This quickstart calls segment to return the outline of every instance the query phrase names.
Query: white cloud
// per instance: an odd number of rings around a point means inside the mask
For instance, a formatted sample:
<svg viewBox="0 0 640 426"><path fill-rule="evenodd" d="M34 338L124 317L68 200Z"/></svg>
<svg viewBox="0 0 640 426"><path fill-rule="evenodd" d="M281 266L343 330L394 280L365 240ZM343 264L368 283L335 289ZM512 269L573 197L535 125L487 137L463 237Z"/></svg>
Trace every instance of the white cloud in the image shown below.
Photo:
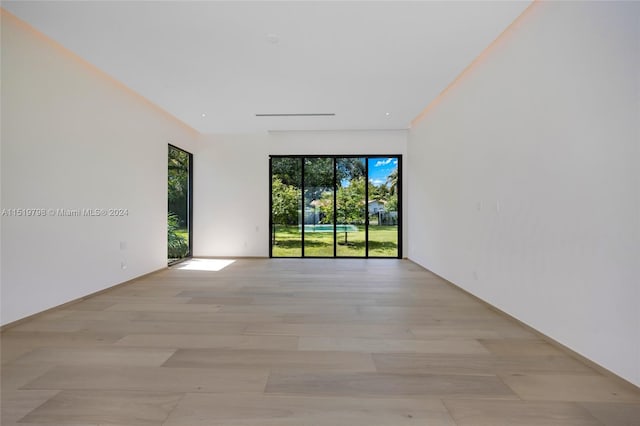
<svg viewBox="0 0 640 426"><path fill-rule="evenodd" d="M378 167L390 164L393 159L392 158L388 158L385 160L378 160L375 165L375 167Z"/></svg>

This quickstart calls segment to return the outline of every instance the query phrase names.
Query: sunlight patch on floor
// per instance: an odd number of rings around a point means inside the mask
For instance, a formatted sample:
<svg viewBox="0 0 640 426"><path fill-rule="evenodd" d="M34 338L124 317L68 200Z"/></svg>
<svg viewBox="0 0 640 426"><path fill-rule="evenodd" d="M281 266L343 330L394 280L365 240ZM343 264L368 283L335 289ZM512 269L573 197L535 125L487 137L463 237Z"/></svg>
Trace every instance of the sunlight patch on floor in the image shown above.
<svg viewBox="0 0 640 426"><path fill-rule="evenodd" d="M173 269L187 270L204 271L212 271L216 272L221 270L235 262L235 260L231 259L192 259L176 265Z"/></svg>

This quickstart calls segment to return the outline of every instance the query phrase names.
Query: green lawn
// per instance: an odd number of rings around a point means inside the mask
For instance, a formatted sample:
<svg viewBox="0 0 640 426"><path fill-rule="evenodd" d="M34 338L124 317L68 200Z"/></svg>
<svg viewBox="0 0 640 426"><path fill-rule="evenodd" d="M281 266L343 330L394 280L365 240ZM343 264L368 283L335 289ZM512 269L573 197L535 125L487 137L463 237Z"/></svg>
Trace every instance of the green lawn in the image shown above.
<svg viewBox="0 0 640 426"><path fill-rule="evenodd" d="M369 255L383 257L397 257L397 226L369 226ZM298 226L290 226L278 225L276 229L275 242L272 253L274 257L301 257L301 233ZM337 235L337 256L344 256L365 257L365 236L364 227L358 227L362 230L347 233L347 240L345 245L345 234L340 232ZM307 233L305 235L305 256L333 257L333 232L327 232Z"/></svg>
<svg viewBox="0 0 640 426"><path fill-rule="evenodd" d="M175 231L176 235L177 235L181 238L188 244L189 238L189 234L187 229L182 229L182 228Z"/></svg>

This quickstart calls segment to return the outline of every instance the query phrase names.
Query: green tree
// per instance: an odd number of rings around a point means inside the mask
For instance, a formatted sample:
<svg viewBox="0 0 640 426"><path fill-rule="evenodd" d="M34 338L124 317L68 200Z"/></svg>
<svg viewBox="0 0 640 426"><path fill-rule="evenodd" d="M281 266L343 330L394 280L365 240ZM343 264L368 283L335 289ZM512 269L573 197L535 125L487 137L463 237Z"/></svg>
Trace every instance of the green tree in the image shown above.
<svg viewBox="0 0 640 426"><path fill-rule="evenodd" d="M398 168L396 168L387 176L386 183L389 188L389 195L386 207L388 211L398 211L398 185L399 177Z"/></svg>
<svg viewBox="0 0 640 426"><path fill-rule="evenodd" d="M362 176L351 180L348 186L339 186L336 193L337 207L336 205L337 223L346 225L353 224L362 224L365 219L365 178ZM320 206L325 218L329 218L328 223L333 223L333 195L330 191L323 195ZM348 233L345 226L344 235L344 244L348 244Z"/></svg>
<svg viewBox="0 0 640 426"><path fill-rule="evenodd" d="M320 200L323 194L328 191L331 191L333 187L333 158L311 158L305 158L304 163L305 198L305 200L307 205L314 200Z"/></svg>
<svg viewBox="0 0 640 426"><path fill-rule="evenodd" d="M170 201L174 201L186 195L188 179L188 154L182 150L176 149L170 146L168 156L168 197Z"/></svg>
<svg viewBox="0 0 640 426"><path fill-rule="evenodd" d="M374 185L372 181L369 181L368 184L369 200L386 200L389 195L389 188L385 184L377 185L379 186Z"/></svg>
<svg viewBox="0 0 640 426"><path fill-rule="evenodd" d="M296 187L301 187L302 158L288 157L276 157L271 160L272 175L279 178L283 184L290 185Z"/></svg>
<svg viewBox="0 0 640 426"><path fill-rule="evenodd" d="M274 177L272 181L272 213L273 223L292 225L298 223L298 216L300 200L300 191L294 186L283 183L279 177Z"/></svg>
<svg viewBox="0 0 640 426"><path fill-rule="evenodd" d="M385 209L390 212L394 211L398 212L398 198L397 194L393 194L388 198L387 203L385 206Z"/></svg>
<svg viewBox="0 0 640 426"><path fill-rule="evenodd" d="M396 194L397 190L398 182L398 168L396 168L387 176L386 183L389 187L389 191L391 195L392 195Z"/></svg>
<svg viewBox="0 0 640 426"><path fill-rule="evenodd" d="M332 186L333 182L333 162L332 158L320 158L309 157L305 159L305 185L308 187L323 187ZM284 184L300 187L301 183L302 158L290 157L273 157L271 166L272 175L280 178ZM350 181L352 179L365 176L366 170L365 162L363 158L336 158L336 176L339 187L344 180Z"/></svg>
<svg viewBox="0 0 640 426"><path fill-rule="evenodd" d="M338 158L336 161L336 177L338 186L342 186L344 181L350 181L357 178L364 178L366 173L366 168L364 158Z"/></svg>
<svg viewBox="0 0 640 426"><path fill-rule="evenodd" d="M189 249L187 241L178 233L179 229L179 219L176 214L169 213L168 216L168 259L180 259L188 255Z"/></svg>

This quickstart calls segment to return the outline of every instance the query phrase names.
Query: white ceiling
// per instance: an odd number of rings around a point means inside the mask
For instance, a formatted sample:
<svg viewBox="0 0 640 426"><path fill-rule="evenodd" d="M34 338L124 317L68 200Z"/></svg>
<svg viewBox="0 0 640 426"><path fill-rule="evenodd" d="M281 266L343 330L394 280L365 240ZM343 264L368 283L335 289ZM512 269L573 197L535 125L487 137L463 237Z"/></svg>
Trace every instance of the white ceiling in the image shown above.
<svg viewBox="0 0 640 426"><path fill-rule="evenodd" d="M225 133L273 130L407 129L411 121L529 5L531 1L367 1L341 2L319 1L274 2L166 1L2 1L3 7L202 133ZM328 117L255 117L261 113L336 113Z"/></svg>

